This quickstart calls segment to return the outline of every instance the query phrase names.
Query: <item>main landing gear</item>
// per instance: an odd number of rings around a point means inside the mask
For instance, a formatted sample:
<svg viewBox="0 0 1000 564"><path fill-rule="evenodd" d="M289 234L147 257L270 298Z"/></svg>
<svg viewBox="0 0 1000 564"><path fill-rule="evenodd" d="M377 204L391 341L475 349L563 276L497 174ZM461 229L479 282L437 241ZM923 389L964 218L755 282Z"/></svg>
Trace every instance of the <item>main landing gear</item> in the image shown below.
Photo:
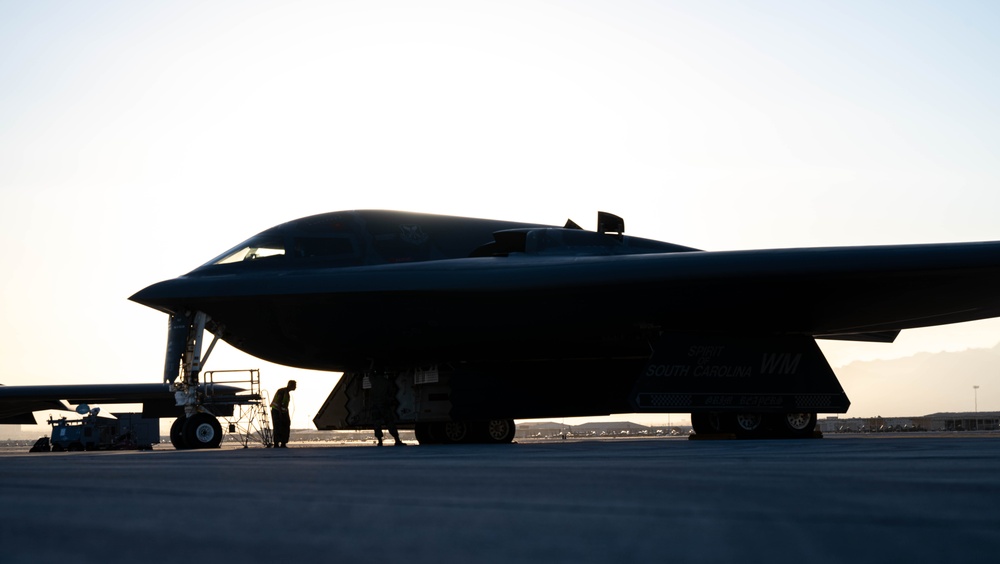
<svg viewBox="0 0 1000 564"><path fill-rule="evenodd" d="M733 434L738 438L808 438L814 435L817 418L816 413L762 413L756 412L738 413L706 412L691 414L692 427L696 435L724 435Z"/></svg>
<svg viewBox="0 0 1000 564"><path fill-rule="evenodd" d="M453 444L464 443L503 444L512 443L516 430L514 420L499 419L495 420L469 422L465 421L415 423L415 436L420 445L433 444Z"/></svg>

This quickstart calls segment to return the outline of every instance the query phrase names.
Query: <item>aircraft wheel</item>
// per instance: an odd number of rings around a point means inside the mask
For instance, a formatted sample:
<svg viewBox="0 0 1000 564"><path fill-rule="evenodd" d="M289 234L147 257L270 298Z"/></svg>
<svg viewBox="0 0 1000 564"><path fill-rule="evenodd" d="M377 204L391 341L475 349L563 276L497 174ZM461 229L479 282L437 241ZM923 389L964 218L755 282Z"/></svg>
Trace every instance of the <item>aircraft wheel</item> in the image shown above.
<svg viewBox="0 0 1000 564"><path fill-rule="evenodd" d="M221 425L215 417L205 413L197 413L192 416L188 417L183 429L183 434L185 442L189 448L218 448L221 443L222 435Z"/></svg>
<svg viewBox="0 0 1000 564"><path fill-rule="evenodd" d="M170 430L170 440L175 449L179 450L183 450L188 448L187 444L184 438L183 429L187 418L184 416L179 416L172 424Z"/></svg>
<svg viewBox="0 0 1000 564"><path fill-rule="evenodd" d="M416 423L414 427L414 436L418 444L427 444L428 440L428 432L426 423Z"/></svg>
<svg viewBox="0 0 1000 564"><path fill-rule="evenodd" d="M732 417L728 414L724 414L713 412L707 413L692 413L691 416L692 427L696 434L714 434L729 433L733 432Z"/></svg>
<svg viewBox="0 0 1000 564"><path fill-rule="evenodd" d="M443 425L439 423L428 423L416 423L414 431L415 437L419 444L423 445L432 444L439 444L443 442L442 437L444 436Z"/></svg>
<svg viewBox="0 0 1000 564"><path fill-rule="evenodd" d="M514 420L490 420L485 423L485 432L484 434L485 442L493 444L507 444L512 442L516 432L516 428Z"/></svg>
<svg viewBox="0 0 1000 564"><path fill-rule="evenodd" d="M447 443L458 443L465 442L469 437L469 423L458 421L444 423L444 435Z"/></svg>
<svg viewBox="0 0 1000 564"><path fill-rule="evenodd" d="M759 435L765 428L763 415L759 413L740 413L735 415L735 430L738 436L746 437Z"/></svg>
<svg viewBox="0 0 1000 564"><path fill-rule="evenodd" d="M794 437L807 437L813 434L817 420L817 415L814 413L783 413L778 415L779 423L777 427L782 430L785 434Z"/></svg>
<svg viewBox="0 0 1000 564"><path fill-rule="evenodd" d="M432 422L427 424L426 428L427 444L442 444L448 442L446 432L446 423L442 422Z"/></svg>

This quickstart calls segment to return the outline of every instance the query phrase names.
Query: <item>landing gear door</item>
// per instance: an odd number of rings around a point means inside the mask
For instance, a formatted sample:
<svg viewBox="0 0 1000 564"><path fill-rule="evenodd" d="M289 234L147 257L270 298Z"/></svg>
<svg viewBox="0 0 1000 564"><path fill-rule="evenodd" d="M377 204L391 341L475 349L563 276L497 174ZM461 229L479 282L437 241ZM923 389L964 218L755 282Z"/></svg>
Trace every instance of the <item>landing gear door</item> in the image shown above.
<svg viewBox="0 0 1000 564"><path fill-rule="evenodd" d="M845 413L850 403L840 384L812 337L798 335L754 337L729 335L667 334L653 345L654 351L638 378L629 398L636 412L679 412L724 411Z"/></svg>
<svg viewBox="0 0 1000 564"><path fill-rule="evenodd" d="M337 383L327 399L313 419L314 424L318 430L350 429L364 425L369 426L371 422L364 418L365 412L363 389L364 391L364 374L355 372L345 372Z"/></svg>

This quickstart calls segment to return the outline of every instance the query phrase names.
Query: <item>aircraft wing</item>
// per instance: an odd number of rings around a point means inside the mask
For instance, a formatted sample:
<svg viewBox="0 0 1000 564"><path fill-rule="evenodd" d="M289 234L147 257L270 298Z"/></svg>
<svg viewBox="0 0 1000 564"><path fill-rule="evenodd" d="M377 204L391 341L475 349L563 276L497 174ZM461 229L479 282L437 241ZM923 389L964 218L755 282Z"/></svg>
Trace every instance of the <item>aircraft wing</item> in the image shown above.
<svg viewBox="0 0 1000 564"><path fill-rule="evenodd" d="M487 277L451 270L448 277L456 292L476 287L477 279L500 297L505 293L542 296L547 302L585 304L582 315L611 320L632 318L677 331L745 333L794 333L826 338L890 341L903 329L946 324L1000 316L1000 242L968 243L668 253L605 257L571 257L531 263L530 257L506 269L498 268Z"/></svg>
<svg viewBox="0 0 1000 564"><path fill-rule="evenodd" d="M635 290L655 285L661 293L674 297L655 297L655 291L642 292L650 305L663 304L663 320L678 319L686 326L711 331L754 331L810 334L817 337L891 342L899 330L990 318L1000 315L1000 242L971 243L679 253L661 257L626 257L638 263L621 274Z"/></svg>
<svg viewBox="0 0 1000 564"><path fill-rule="evenodd" d="M8 424L33 425L37 423L32 412L46 410L70 410L69 406L62 401L58 400L38 400L0 399L0 424ZM0 384L0 395L5 387Z"/></svg>
<svg viewBox="0 0 1000 564"><path fill-rule="evenodd" d="M717 253L685 253L676 255L678 266L685 263L682 274L666 276L672 283L714 305L715 314L725 317L747 316L763 330L806 333L817 337L891 342L900 330L996 317L1000 314L1000 242L766 250Z"/></svg>
<svg viewBox="0 0 1000 564"><path fill-rule="evenodd" d="M32 412L43 410L70 410L65 402L76 404L107 404L140 403L144 405L144 411L154 406L159 411L174 405L174 394L166 383L126 383L120 384L37 385L19 386L8 386L0 385L0 424L36 424ZM213 393L234 395L243 389L233 386L213 385Z"/></svg>
<svg viewBox="0 0 1000 564"><path fill-rule="evenodd" d="M383 321L397 303L379 307L381 296L417 296L430 302L440 297L439 311L480 309L492 313L484 321L490 325L508 318L537 320L541 316L571 321L566 325L640 322L680 331L797 333L823 337L889 341L902 329L946 324L1000 316L1000 242L637 254L611 257L554 256L465 259L357 269L267 280L267 291L261 292L262 280L247 280L220 293L204 287L206 297L245 292L257 295L339 294L363 301L368 314ZM195 286L229 283L207 277L185 281Z"/></svg>

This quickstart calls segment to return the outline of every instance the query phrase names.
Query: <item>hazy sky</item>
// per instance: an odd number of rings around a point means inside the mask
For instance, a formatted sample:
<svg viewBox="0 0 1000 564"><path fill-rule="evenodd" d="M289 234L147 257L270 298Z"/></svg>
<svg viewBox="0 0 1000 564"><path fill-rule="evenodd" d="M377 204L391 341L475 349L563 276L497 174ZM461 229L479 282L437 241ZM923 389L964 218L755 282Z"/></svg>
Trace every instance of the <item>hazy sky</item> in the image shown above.
<svg viewBox="0 0 1000 564"><path fill-rule="evenodd" d="M27 2L0 0L0 236L5 258L0 284L0 383L156 382L161 380L167 316L126 300L129 295L152 283L184 273L258 231L300 216L343 209L384 208L561 224L568 218L593 229L598 209L624 216L628 233L712 250L1000 239L1000 111L1000 4L993 2L615 1L439 1ZM992 346L1000 340L1000 321L905 332L894 345L822 345L835 367L855 360L906 356L918 352ZM267 389L298 377L294 426L306 427L337 376L273 366L220 346L208 369L261 367ZM1000 377L984 373L979 392L979 409L1000 409Z"/></svg>

